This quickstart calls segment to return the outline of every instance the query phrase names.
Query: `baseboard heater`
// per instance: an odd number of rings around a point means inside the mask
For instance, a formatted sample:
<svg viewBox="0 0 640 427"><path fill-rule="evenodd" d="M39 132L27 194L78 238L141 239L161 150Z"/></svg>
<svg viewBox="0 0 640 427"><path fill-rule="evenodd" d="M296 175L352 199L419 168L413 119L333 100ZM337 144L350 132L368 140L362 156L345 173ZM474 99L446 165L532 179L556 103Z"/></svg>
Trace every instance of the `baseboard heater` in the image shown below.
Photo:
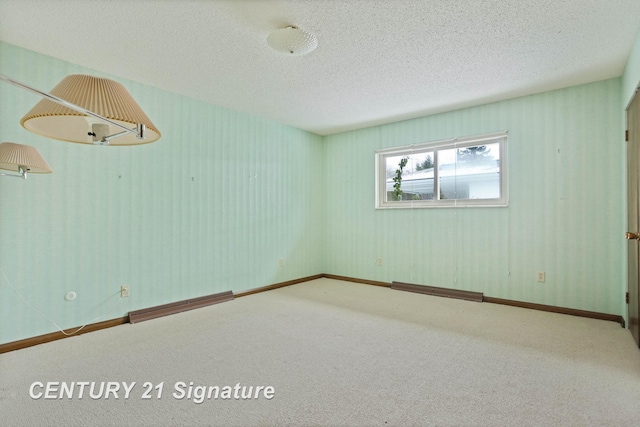
<svg viewBox="0 0 640 427"><path fill-rule="evenodd" d="M391 282L391 289L406 291L436 296L453 298L479 302L483 302L483 293L452 289L420 285L397 282Z"/></svg>
<svg viewBox="0 0 640 427"><path fill-rule="evenodd" d="M142 309L135 311L129 312L129 323L136 323L160 317L178 313L211 305L233 300L234 296L232 291L227 291L221 293L195 298L176 302L158 306Z"/></svg>

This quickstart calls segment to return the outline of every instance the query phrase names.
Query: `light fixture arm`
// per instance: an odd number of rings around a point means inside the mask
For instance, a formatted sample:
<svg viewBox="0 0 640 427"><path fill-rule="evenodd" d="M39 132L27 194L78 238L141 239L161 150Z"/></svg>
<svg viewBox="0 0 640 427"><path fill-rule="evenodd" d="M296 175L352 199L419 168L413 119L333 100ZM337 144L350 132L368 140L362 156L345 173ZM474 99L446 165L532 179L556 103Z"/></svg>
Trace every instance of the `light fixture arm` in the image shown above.
<svg viewBox="0 0 640 427"><path fill-rule="evenodd" d="M19 175L12 174L0 173L0 176L4 176L17 178L21 178L26 180L28 175L27 170L27 169L22 166L19 166Z"/></svg>
<svg viewBox="0 0 640 427"><path fill-rule="evenodd" d="M146 130L146 126L143 124L137 124L137 127L132 129L128 129L125 131L114 134L109 136L105 136L95 143L99 144L108 145L110 140L114 139L118 137L123 136L130 132L135 134L140 139L144 139ZM96 135L94 132L89 134L95 137Z"/></svg>
<svg viewBox="0 0 640 427"><path fill-rule="evenodd" d="M117 122L102 116L84 108L49 93L41 91L26 84L20 82L5 75L0 74L0 79L38 95L44 98L84 114L108 123L119 128L123 129L123 132L104 137L97 143L108 144L110 140L129 133L135 134L138 139L144 139L145 124L137 124L137 126L133 128L129 128Z"/></svg>

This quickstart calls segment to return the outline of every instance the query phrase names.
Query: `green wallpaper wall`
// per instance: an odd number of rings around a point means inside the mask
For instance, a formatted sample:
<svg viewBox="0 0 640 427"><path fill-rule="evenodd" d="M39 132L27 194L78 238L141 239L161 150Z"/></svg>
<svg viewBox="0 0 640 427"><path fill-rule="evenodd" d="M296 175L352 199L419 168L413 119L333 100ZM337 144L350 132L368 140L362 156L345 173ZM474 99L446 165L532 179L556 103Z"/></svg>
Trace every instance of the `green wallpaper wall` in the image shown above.
<svg viewBox="0 0 640 427"><path fill-rule="evenodd" d="M19 120L40 98L6 83L0 84L0 140L34 145L55 171L52 175L31 175L27 181L0 177L0 268L29 304L64 328L120 317L132 310L227 290L240 291L322 272L321 226L323 222L322 185L322 138L296 129L118 78L123 83L164 135L157 143L133 147L102 147L65 143L33 135L19 126ZM47 92L68 73L103 74L0 42L0 72ZM0 274L0 344L55 331L55 327L24 304ZM120 285L131 285L131 297L118 302ZM63 300L68 290L77 292L77 300L70 302Z"/></svg>
<svg viewBox="0 0 640 427"><path fill-rule="evenodd" d="M35 145L56 172L52 175L31 176L27 181L0 178L0 266L6 277L0 275L0 344L55 331L55 327L25 304L6 282L8 278L29 304L63 328L120 317L131 310L228 290L239 291L324 272L366 279L409 282L479 291L491 296L625 315L623 296L626 287L625 215L625 163L622 106L640 79L640 43L637 39L621 78L325 137L316 135L119 78L163 133L161 141L137 147L96 147L53 141L32 134L19 127L19 118L39 100L36 96L7 84L0 84L0 140ZM376 149L501 130L509 131L510 207L497 208L374 210L374 153ZM0 72L47 91L70 73L103 74L0 42ZM124 284L131 286L132 297L118 301L119 287ZM64 294L73 290L79 295L74 302L64 301ZM537 271L546 271L547 282L536 282Z"/></svg>
<svg viewBox="0 0 640 427"><path fill-rule="evenodd" d="M622 94L623 110L627 107L631 100L634 92L639 87L640 81L640 30L637 34L629 56L627 62L622 79Z"/></svg>
<svg viewBox="0 0 640 427"><path fill-rule="evenodd" d="M483 292L490 296L623 315L624 251L624 146L620 118L620 78L487 105L325 137L325 197L328 228L325 235L326 273L385 281L398 281ZM470 208L374 210L374 153L377 149L489 132L509 131L509 170L510 206L506 208ZM546 283L537 283L537 271L546 271ZM383 259L382 267L376 263L378 257Z"/></svg>

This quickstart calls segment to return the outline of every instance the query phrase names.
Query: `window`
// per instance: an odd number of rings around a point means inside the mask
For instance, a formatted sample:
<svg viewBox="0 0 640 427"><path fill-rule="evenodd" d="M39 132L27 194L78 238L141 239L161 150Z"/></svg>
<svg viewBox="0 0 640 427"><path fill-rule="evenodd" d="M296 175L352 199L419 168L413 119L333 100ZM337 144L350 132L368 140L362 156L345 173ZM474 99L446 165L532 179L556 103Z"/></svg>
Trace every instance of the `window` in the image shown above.
<svg viewBox="0 0 640 427"><path fill-rule="evenodd" d="M449 207L491 206L504 206L508 205L507 166L507 132L501 132L496 134L447 140L380 150L376 151L376 208Z"/></svg>

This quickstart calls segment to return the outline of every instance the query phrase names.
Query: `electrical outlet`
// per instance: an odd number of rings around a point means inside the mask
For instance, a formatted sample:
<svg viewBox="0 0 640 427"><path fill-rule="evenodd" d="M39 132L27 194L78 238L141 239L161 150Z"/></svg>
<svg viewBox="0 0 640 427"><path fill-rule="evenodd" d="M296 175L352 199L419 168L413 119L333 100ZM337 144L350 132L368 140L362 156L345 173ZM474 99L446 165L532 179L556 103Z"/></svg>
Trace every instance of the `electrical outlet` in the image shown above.
<svg viewBox="0 0 640 427"><path fill-rule="evenodd" d="M120 295L121 293L121 298L125 298L130 296L130 290L129 286L121 286Z"/></svg>
<svg viewBox="0 0 640 427"><path fill-rule="evenodd" d="M279 259L279 267L283 268L285 265L285 260L283 259Z"/></svg>
<svg viewBox="0 0 640 427"><path fill-rule="evenodd" d="M378 266L382 266L383 264L383 258L379 257L377 260L377 264Z"/></svg>
<svg viewBox="0 0 640 427"><path fill-rule="evenodd" d="M537 281L540 282L545 282L546 278L546 273L543 271L541 271L537 273Z"/></svg>

